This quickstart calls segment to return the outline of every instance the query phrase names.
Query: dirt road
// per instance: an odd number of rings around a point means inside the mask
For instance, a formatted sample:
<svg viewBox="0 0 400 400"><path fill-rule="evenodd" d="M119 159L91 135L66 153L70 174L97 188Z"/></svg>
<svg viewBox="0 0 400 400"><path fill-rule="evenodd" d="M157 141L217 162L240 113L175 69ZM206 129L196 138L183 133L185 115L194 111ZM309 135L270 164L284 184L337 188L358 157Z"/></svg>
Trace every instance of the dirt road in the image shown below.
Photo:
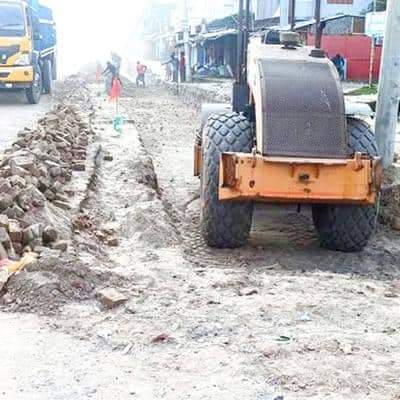
<svg viewBox="0 0 400 400"><path fill-rule="evenodd" d="M43 96L39 105L31 105L27 104L26 96L22 94L4 93L0 95L0 151L2 151L11 144L16 137L18 132L26 126L31 126L36 123L37 119L41 117L44 113L50 109L51 105L51 98L48 96Z"/></svg>
<svg viewBox="0 0 400 400"><path fill-rule="evenodd" d="M96 171L81 209L80 220L87 221L85 227L73 230L73 247L67 257L25 273L8 287L8 302L3 311L38 313L42 317L1 313L0 343L7 349L0 351L7 361L0 364L0 399L109 399L224 400L365 399L394 400L399 398L400 318L399 236L380 228L376 239L364 253L351 255L324 251L318 247L307 209L302 214L270 207L258 207L250 244L242 249L225 251L206 248L199 234L199 181L192 176L192 146L199 113L159 86L142 90L126 88L120 111L128 121L121 136L112 130L110 122L114 114L109 104L98 97L93 127L102 150L96 162ZM127 298L126 304L112 310L101 307L95 292L104 287L114 287ZM117 241L110 245L100 239L101 227L111 222ZM112 154L105 162L102 153Z"/></svg>

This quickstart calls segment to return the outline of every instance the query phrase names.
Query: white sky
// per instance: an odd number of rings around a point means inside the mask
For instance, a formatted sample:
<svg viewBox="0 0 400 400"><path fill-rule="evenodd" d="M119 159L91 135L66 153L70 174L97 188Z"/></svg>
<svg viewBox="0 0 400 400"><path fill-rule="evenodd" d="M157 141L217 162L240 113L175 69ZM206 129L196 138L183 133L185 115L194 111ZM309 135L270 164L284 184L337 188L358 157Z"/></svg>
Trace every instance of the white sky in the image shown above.
<svg viewBox="0 0 400 400"><path fill-rule="evenodd" d="M53 8L57 25L58 37L59 66L61 74L68 74L76 72L82 65L99 59L103 61L108 58L112 50L122 53L128 44L127 39L130 33L134 31L139 17L148 0L41 0L42 4L47 5Z"/></svg>

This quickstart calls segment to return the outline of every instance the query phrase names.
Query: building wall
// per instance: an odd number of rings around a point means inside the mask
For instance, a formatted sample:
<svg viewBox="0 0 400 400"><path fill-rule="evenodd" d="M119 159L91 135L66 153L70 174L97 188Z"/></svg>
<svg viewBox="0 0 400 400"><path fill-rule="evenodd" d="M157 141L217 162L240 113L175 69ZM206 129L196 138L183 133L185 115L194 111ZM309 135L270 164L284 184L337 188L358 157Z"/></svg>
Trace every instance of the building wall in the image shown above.
<svg viewBox="0 0 400 400"><path fill-rule="evenodd" d="M322 0L321 9L321 16L326 17L335 15L339 13L346 14L358 14L367 9L368 6L373 0ZM289 0L257 0L257 19L272 18L276 12L277 8L280 8L285 14L284 10L288 10ZM315 0L296 0L296 17L299 19L309 19L314 16Z"/></svg>
<svg viewBox="0 0 400 400"><path fill-rule="evenodd" d="M328 54L331 59L337 54L341 54L347 61L347 79L357 81L368 81L369 77L370 58L371 50L371 38L364 35L342 35L338 36L323 36L322 41L322 47ZM373 76L374 80L378 80L381 60L382 47L375 47L375 57L373 65ZM310 33L307 41L308 45L313 46L315 42L315 36Z"/></svg>
<svg viewBox="0 0 400 400"><path fill-rule="evenodd" d="M363 34L365 31L365 18L360 16L360 17L345 16L343 17L327 21L323 33L325 35L338 35ZM315 25L312 25L309 29L311 33L315 33Z"/></svg>
<svg viewBox="0 0 400 400"><path fill-rule="evenodd" d="M368 5L373 1L371 0L352 0L352 4L337 4L345 1L337 0L324 0L322 6L321 12L323 16L331 16L339 13L350 14L354 14L358 15L362 12L367 10Z"/></svg>

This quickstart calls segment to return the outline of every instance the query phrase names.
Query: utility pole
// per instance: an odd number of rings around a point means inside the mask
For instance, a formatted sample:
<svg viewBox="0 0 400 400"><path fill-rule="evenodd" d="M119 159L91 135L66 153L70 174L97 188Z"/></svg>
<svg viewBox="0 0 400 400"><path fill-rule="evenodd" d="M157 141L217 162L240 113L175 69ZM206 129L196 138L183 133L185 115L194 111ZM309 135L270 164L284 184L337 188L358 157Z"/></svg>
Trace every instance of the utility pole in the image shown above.
<svg viewBox="0 0 400 400"><path fill-rule="evenodd" d="M193 81L192 80L191 67L191 57L190 34L190 28L189 11L188 0L184 0L184 22L183 26L184 38L184 44L186 64L185 68L186 68L185 74L186 76L186 80L189 82Z"/></svg>
<svg viewBox="0 0 400 400"><path fill-rule="evenodd" d="M317 49L321 49L322 39L321 19L321 0L315 0L315 19L316 23L315 28L316 29L315 36L315 48Z"/></svg>
<svg viewBox="0 0 400 400"><path fill-rule="evenodd" d="M291 31L293 31L295 30L296 20L296 0L290 0L289 17L289 19L291 27Z"/></svg>
<svg viewBox="0 0 400 400"><path fill-rule="evenodd" d="M381 155L383 159L383 164L385 168L391 165L394 158L400 94L400 1L396 0L388 0L386 15L386 27L383 48L383 53L379 84L375 129L378 146Z"/></svg>

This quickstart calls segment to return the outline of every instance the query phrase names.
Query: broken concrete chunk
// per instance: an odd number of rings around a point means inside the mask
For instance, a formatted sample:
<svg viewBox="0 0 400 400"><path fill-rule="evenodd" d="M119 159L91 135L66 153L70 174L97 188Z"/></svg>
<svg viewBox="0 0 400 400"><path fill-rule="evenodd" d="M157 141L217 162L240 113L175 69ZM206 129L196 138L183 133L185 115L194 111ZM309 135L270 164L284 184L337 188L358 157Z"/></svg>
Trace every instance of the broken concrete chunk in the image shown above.
<svg viewBox="0 0 400 400"><path fill-rule="evenodd" d="M14 175L9 178L12 186L17 186L21 188L24 188L26 185L26 180L20 176L16 175ZM0 190L1 192L1 188Z"/></svg>
<svg viewBox="0 0 400 400"><path fill-rule="evenodd" d="M52 186L51 185L51 189L54 191L52 192L57 192L61 190L62 189L62 185L59 181L55 181L57 182L54 182Z"/></svg>
<svg viewBox="0 0 400 400"><path fill-rule="evenodd" d="M8 229L9 219L7 215L1 214L0 217L0 227L3 228Z"/></svg>
<svg viewBox="0 0 400 400"><path fill-rule="evenodd" d="M28 171L23 168L14 165L10 167L11 169L10 168L11 175L15 175L19 176L24 177L27 175L28 175Z"/></svg>
<svg viewBox="0 0 400 400"><path fill-rule="evenodd" d="M5 228L0 228L0 244L7 250L11 248L11 241L9 236L8 233Z"/></svg>
<svg viewBox="0 0 400 400"><path fill-rule="evenodd" d="M45 192L51 185L51 184L50 180L42 176L38 178L38 188L41 192Z"/></svg>
<svg viewBox="0 0 400 400"><path fill-rule="evenodd" d="M46 226L44 229L42 237L43 237L43 242L46 244L51 243L56 241L58 237L58 232L54 227L50 226Z"/></svg>
<svg viewBox="0 0 400 400"><path fill-rule="evenodd" d="M100 290L97 292L97 296L99 300L105 307L109 308L113 308L118 306L124 303L128 300L128 297L127 297L118 291L114 288L107 288Z"/></svg>
<svg viewBox="0 0 400 400"><path fill-rule="evenodd" d="M103 224L101 229L105 234L110 235L115 235L116 233L120 228L120 224L116 222L110 222L105 224Z"/></svg>
<svg viewBox="0 0 400 400"><path fill-rule="evenodd" d="M8 166L1 168L0 171L0 178L6 178L11 176L11 168Z"/></svg>
<svg viewBox="0 0 400 400"><path fill-rule="evenodd" d="M2 244L0 242L0 260L2 260L7 259L8 255L7 252Z"/></svg>
<svg viewBox="0 0 400 400"><path fill-rule="evenodd" d="M53 203L55 206L67 211L71 209L71 208L70 204L57 200L54 200Z"/></svg>
<svg viewBox="0 0 400 400"><path fill-rule="evenodd" d="M47 250L48 250L48 248L44 246L38 245L34 247L34 252L38 254L41 254Z"/></svg>
<svg viewBox="0 0 400 400"><path fill-rule="evenodd" d="M28 155L24 156L20 155L22 156L15 156L10 159L8 165L12 168L13 166L24 169L24 170L28 171L34 166L35 160L34 156ZM26 152L22 151L18 153L20 153L24 152L26 155Z"/></svg>
<svg viewBox="0 0 400 400"><path fill-rule="evenodd" d="M60 240L56 242L55 242L52 247L54 250L58 250L62 252L66 252L67 251L69 246L69 242L65 240Z"/></svg>
<svg viewBox="0 0 400 400"><path fill-rule="evenodd" d="M45 203L45 198L43 194L34 186L31 185L21 191L18 196L18 201L19 205L23 210L28 211L35 207L43 207Z"/></svg>
<svg viewBox="0 0 400 400"><path fill-rule="evenodd" d="M75 171L79 171L81 172L86 170L86 168L85 163L81 163L77 162L72 165L72 169Z"/></svg>
<svg viewBox="0 0 400 400"><path fill-rule="evenodd" d="M27 245L31 243L35 240L41 238L42 238L43 232L43 225L39 223L40 224L35 224L30 226L23 230L23 243Z"/></svg>
<svg viewBox="0 0 400 400"><path fill-rule="evenodd" d="M23 239L23 232L18 221L14 220L10 220L9 223L8 233L11 240L14 244L17 243L22 243Z"/></svg>
<svg viewBox="0 0 400 400"><path fill-rule="evenodd" d="M13 205L13 206L4 211L4 215L5 214L11 219L18 219L23 218L24 214L24 211L16 204Z"/></svg>
<svg viewBox="0 0 400 400"><path fill-rule="evenodd" d="M55 167L50 168L50 175L54 178L55 178L61 175L62 174L62 170L60 166L53 166Z"/></svg>
<svg viewBox="0 0 400 400"><path fill-rule="evenodd" d="M13 205L13 198L10 194L6 193L1 193L0 196L0 211L3 211Z"/></svg>
<svg viewBox="0 0 400 400"><path fill-rule="evenodd" d="M119 245L119 241L117 237L112 237L107 240L107 245L111 247L118 247Z"/></svg>
<svg viewBox="0 0 400 400"><path fill-rule="evenodd" d="M48 189L46 190L45 190L44 194L47 200L51 201L55 200L56 196L54 192Z"/></svg>
<svg viewBox="0 0 400 400"><path fill-rule="evenodd" d="M10 193L12 189L10 180L5 179L1 179L0 184L0 192L1 194L8 193L8 194Z"/></svg>

